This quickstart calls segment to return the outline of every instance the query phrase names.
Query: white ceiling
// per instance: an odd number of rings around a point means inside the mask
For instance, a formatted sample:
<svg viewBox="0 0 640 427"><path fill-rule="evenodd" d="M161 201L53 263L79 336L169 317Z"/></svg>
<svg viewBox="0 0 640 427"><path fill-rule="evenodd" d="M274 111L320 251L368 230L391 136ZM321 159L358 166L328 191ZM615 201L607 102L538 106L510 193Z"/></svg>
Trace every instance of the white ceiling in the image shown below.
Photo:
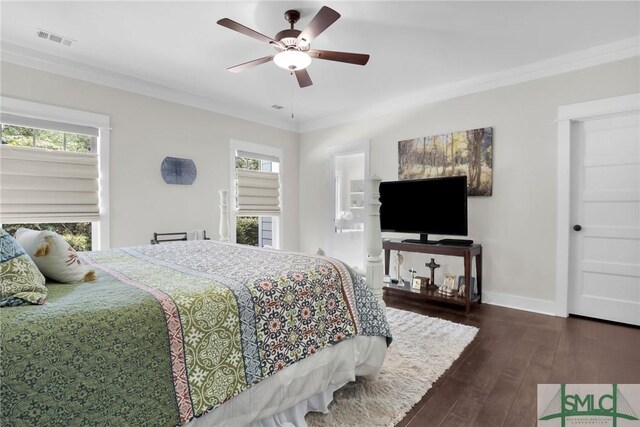
<svg viewBox="0 0 640 427"><path fill-rule="evenodd" d="M490 2L364 1L310 2L235 1L157 2L140 1L118 2L71 1L23 2L1 2L1 35L4 58L13 58L9 52L46 57L49 63L59 62L116 79L128 79L170 89L184 98L198 99L210 109L293 129L323 118L350 114L403 97L560 56L638 36L640 32L640 2L624 2ZM215 24L218 19L226 17L270 36L288 27L282 15L288 9L298 9L302 16L296 27L302 30L323 4L336 10L343 16L312 42L312 48L371 54L371 59L365 67L315 59L308 69L314 85L300 90L294 78L271 62L236 75L225 71L227 67L274 53L270 46ZM77 41L70 48L36 37L37 27ZM269 108L274 104L285 106L280 111ZM293 104L296 119L290 118Z"/></svg>

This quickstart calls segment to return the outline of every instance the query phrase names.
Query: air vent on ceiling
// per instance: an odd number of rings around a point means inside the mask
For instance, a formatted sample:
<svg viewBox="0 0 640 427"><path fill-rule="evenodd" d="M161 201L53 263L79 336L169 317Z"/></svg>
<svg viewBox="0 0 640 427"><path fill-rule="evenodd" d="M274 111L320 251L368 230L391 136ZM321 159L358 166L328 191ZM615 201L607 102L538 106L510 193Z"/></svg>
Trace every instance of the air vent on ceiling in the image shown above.
<svg viewBox="0 0 640 427"><path fill-rule="evenodd" d="M37 34L36 32L37 37L51 41L55 43L60 44L67 46L71 46L75 41L75 40L58 35L41 29L37 29Z"/></svg>
<svg viewBox="0 0 640 427"><path fill-rule="evenodd" d="M270 107L277 110L283 109L285 107L275 104Z"/></svg>

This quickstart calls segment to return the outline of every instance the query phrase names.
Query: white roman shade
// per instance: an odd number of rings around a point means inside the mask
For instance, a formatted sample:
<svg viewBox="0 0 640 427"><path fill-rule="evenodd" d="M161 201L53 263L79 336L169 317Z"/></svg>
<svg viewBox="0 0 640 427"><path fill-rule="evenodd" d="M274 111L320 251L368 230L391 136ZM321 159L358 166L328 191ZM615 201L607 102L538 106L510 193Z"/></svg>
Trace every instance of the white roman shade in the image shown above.
<svg viewBox="0 0 640 427"><path fill-rule="evenodd" d="M0 223L61 222L87 222L99 220L99 164L97 154L62 151L51 151L42 149L1 145L0 150Z"/></svg>
<svg viewBox="0 0 640 427"><path fill-rule="evenodd" d="M279 174L275 172L258 171L241 169L236 169L236 208L238 216L276 216L280 214L279 191Z"/></svg>

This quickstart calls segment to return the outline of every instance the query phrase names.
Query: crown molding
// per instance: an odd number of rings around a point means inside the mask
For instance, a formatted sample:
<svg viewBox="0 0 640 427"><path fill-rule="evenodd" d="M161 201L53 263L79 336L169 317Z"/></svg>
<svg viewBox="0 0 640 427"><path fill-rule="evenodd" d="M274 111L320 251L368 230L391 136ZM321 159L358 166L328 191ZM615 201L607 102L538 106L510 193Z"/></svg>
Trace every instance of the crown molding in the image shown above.
<svg viewBox="0 0 640 427"><path fill-rule="evenodd" d="M633 57L640 55L640 37L630 38L537 62L417 92L380 103L371 105L345 113L336 114L305 121L298 124L282 119L277 119L220 104L211 99L164 86L126 75L48 54L3 41L0 45L0 58L4 61L94 83L213 112L292 132L303 133L381 116L386 114L403 111L440 101L560 74Z"/></svg>
<svg viewBox="0 0 640 427"><path fill-rule="evenodd" d="M179 104L217 113L260 124L293 132L298 132L298 125L286 119L276 119L263 115L250 112L244 109L235 108L220 104L209 98L189 93L127 75L52 55L3 41L0 44L0 60L52 73L131 92Z"/></svg>
<svg viewBox="0 0 640 427"><path fill-rule="evenodd" d="M313 120L306 121L300 124L299 132L303 133L381 116L387 114L416 108L425 105L444 100L547 77L633 57L640 56L640 36L630 38L537 62L433 88L416 92L410 95L396 98L383 103L375 104L348 113L336 114Z"/></svg>

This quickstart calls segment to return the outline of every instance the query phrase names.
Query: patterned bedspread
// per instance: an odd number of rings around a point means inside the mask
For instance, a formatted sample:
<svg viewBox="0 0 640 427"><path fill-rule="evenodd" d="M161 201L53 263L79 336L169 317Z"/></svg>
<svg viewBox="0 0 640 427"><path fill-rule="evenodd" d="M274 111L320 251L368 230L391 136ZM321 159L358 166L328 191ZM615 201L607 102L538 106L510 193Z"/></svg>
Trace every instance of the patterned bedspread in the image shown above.
<svg viewBox="0 0 640 427"><path fill-rule="evenodd" d="M208 241L192 241L83 253L84 261L96 267L97 282L71 285L50 284L47 305L3 308L1 312L0 406L2 426L137 425L169 426L181 424L212 409L256 383L325 347L357 335L382 335L390 341L390 331L383 313L365 283L339 262L331 259Z"/></svg>

